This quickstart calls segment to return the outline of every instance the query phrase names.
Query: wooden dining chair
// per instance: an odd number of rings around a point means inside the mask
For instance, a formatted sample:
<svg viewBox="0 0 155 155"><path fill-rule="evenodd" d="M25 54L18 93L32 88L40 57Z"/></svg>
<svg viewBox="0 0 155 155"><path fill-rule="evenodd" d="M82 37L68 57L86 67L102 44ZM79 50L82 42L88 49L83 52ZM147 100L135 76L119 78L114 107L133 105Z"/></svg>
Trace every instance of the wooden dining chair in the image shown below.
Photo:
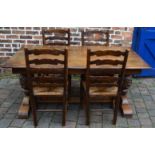
<svg viewBox="0 0 155 155"><path fill-rule="evenodd" d="M42 29L42 33L43 45L56 45L69 46L70 44L70 29L57 29L51 28L49 29Z"/></svg>
<svg viewBox="0 0 155 155"><path fill-rule="evenodd" d="M81 36L82 46L91 46L100 45L109 46L109 30L102 31L96 30L88 30L84 31L84 29L81 33Z"/></svg>
<svg viewBox="0 0 155 155"><path fill-rule="evenodd" d="M42 29L42 35L43 45L48 45L63 46L70 46L70 29L65 28L61 29L60 28L58 29L51 28L49 29ZM68 83L69 81L68 86L71 93L71 82L72 76L70 75L68 75Z"/></svg>
<svg viewBox="0 0 155 155"><path fill-rule="evenodd" d="M32 109L33 119L34 125L36 128L37 124L37 112L56 111L61 111L63 112L62 125L65 125L66 119L67 108L68 100L68 52L66 49L62 50L56 49L31 49L25 48L25 59L26 63L27 83L29 92L31 109ZM57 109L38 109L38 106L39 100L45 101L48 100L58 100L62 102L63 104L63 108L59 110ZM48 75L53 75L51 76Z"/></svg>
<svg viewBox="0 0 155 155"><path fill-rule="evenodd" d="M123 52L121 51L106 50L102 51L103 50L93 51L89 49L88 48L87 55L87 62L86 79L83 83L83 89L84 95L83 104L85 105L86 115L86 124L89 125L90 123L90 103L99 101L101 102L106 100L110 100L113 106L114 115L113 116L113 124L116 124L118 109L118 108L120 104L120 100L125 73L127 60L128 56L128 52L127 50Z"/></svg>

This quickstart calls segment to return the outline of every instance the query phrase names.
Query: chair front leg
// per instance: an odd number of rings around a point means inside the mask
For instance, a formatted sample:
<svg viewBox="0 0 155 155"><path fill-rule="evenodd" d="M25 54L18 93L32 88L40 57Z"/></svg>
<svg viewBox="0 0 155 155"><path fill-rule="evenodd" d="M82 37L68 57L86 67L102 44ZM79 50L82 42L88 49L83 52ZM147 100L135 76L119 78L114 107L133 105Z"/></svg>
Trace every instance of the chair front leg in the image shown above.
<svg viewBox="0 0 155 155"><path fill-rule="evenodd" d="M63 116L62 121L62 126L65 126L66 124L66 117L67 113L68 99L68 95L65 95L64 100L63 113L63 114L62 118ZM67 94L68 94L68 93L67 92Z"/></svg>
<svg viewBox="0 0 155 155"><path fill-rule="evenodd" d="M87 94L86 92L85 99L86 113L86 125L90 125L90 106L89 99Z"/></svg>
<svg viewBox="0 0 155 155"><path fill-rule="evenodd" d="M118 96L115 101L114 113L113 120L113 125L116 125L117 119L118 111L120 104L120 96Z"/></svg>
<svg viewBox="0 0 155 155"><path fill-rule="evenodd" d="M34 127L36 127L38 123L37 122L37 115L36 108L36 104L35 100L33 96L30 96L30 104L32 112L33 121Z"/></svg>

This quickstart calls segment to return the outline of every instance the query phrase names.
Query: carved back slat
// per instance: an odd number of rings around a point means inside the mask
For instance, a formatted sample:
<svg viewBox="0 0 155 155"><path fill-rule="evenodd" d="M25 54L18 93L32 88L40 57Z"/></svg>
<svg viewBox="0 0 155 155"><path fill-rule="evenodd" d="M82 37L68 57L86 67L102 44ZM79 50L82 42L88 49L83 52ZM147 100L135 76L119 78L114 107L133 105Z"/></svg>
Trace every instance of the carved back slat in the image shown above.
<svg viewBox="0 0 155 155"><path fill-rule="evenodd" d="M42 29L42 33L43 45L65 45L69 46L70 44L70 29L57 29L51 28L49 29Z"/></svg>
<svg viewBox="0 0 155 155"><path fill-rule="evenodd" d="M30 64L40 65L45 64L53 65L64 64L64 61L63 60L53 59L32 59L34 60L30 60L29 63Z"/></svg>
<svg viewBox="0 0 155 155"><path fill-rule="evenodd" d="M88 46L101 45L96 39L93 39L94 34L95 35L97 35L101 36L101 40L99 41L103 42L104 47L105 46L109 46L109 30L104 31L90 30L84 31L84 29L81 33L83 34L81 34L82 46L86 46L84 45Z"/></svg>

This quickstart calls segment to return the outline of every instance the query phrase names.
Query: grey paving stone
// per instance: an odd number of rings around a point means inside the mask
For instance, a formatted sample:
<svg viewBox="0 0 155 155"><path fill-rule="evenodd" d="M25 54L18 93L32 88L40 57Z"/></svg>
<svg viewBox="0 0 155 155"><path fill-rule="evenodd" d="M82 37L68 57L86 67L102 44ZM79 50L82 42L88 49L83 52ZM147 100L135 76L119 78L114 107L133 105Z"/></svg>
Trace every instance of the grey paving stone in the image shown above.
<svg viewBox="0 0 155 155"><path fill-rule="evenodd" d="M34 126L32 121L25 121L22 127L25 128L34 128Z"/></svg>
<svg viewBox="0 0 155 155"><path fill-rule="evenodd" d="M141 126L139 121L135 119L127 119L128 123L128 126L131 128L140 128Z"/></svg>
<svg viewBox="0 0 155 155"><path fill-rule="evenodd" d="M93 122L98 123L102 122L102 116L98 115L90 115L90 122Z"/></svg>
<svg viewBox="0 0 155 155"><path fill-rule="evenodd" d="M146 102L145 105L148 110L153 110L154 109L155 111L155 102Z"/></svg>
<svg viewBox="0 0 155 155"><path fill-rule="evenodd" d="M144 101L140 99L141 100L135 99L137 100L134 100L135 107L138 108L145 108L145 106Z"/></svg>
<svg viewBox="0 0 155 155"><path fill-rule="evenodd" d="M49 126L49 128L62 128L62 126L63 128L62 123L52 122L51 123Z"/></svg>
<svg viewBox="0 0 155 155"><path fill-rule="evenodd" d="M153 117L154 115L155 117L155 110L148 110L149 115Z"/></svg>
<svg viewBox="0 0 155 155"><path fill-rule="evenodd" d="M86 118L84 117L79 117L77 123L81 125L85 125L86 121Z"/></svg>
<svg viewBox="0 0 155 155"><path fill-rule="evenodd" d="M18 116L17 115L16 113L5 113L4 118L8 119L12 119L11 118L13 119Z"/></svg>
<svg viewBox="0 0 155 155"><path fill-rule="evenodd" d="M122 117L118 117L116 125L116 127L121 128L128 128L128 126L127 119Z"/></svg>
<svg viewBox="0 0 155 155"><path fill-rule="evenodd" d="M10 102L6 102L6 101L2 103L0 107L4 108L8 108L13 104Z"/></svg>
<svg viewBox="0 0 155 155"><path fill-rule="evenodd" d="M113 114L103 114L103 121L107 121L105 120L110 121L113 119Z"/></svg>
<svg viewBox="0 0 155 155"><path fill-rule="evenodd" d="M8 128L10 124L12 121L12 119L8 119L4 118L5 119L1 119L0 122L0 128Z"/></svg>
<svg viewBox="0 0 155 155"><path fill-rule="evenodd" d="M62 121L62 113L56 113L53 117L52 121L57 123L61 123Z"/></svg>
<svg viewBox="0 0 155 155"><path fill-rule="evenodd" d="M85 125L77 124L76 128L91 128L89 126Z"/></svg>
<svg viewBox="0 0 155 155"><path fill-rule="evenodd" d="M51 122L51 119L53 118L49 117L42 117L39 121L38 119L38 124L37 128L48 128Z"/></svg>
<svg viewBox="0 0 155 155"><path fill-rule="evenodd" d="M24 123L26 120L24 119L14 119L10 125L10 127L19 128L21 128Z"/></svg>
<svg viewBox="0 0 155 155"><path fill-rule="evenodd" d="M69 121L75 121L76 123L78 115L78 111L72 110L73 111L69 110L68 109L66 120Z"/></svg>
<svg viewBox="0 0 155 155"><path fill-rule="evenodd" d="M84 110L80 110L78 115L80 116L78 117L85 117L85 111Z"/></svg>
<svg viewBox="0 0 155 155"><path fill-rule="evenodd" d="M102 128L102 123L101 122L99 123L92 123L90 124L90 128Z"/></svg>
<svg viewBox="0 0 155 155"><path fill-rule="evenodd" d="M138 113L138 117L141 118L149 118L149 114L147 113Z"/></svg>
<svg viewBox="0 0 155 155"><path fill-rule="evenodd" d="M18 110L20 105L14 104L9 108L8 113L18 113Z"/></svg>
<svg viewBox="0 0 155 155"><path fill-rule="evenodd" d="M155 125L155 117L150 117L153 125L154 123Z"/></svg>
<svg viewBox="0 0 155 155"><path fill-rule="evenodd" d="M139 120L143 128L145 126L146 127L147 126L151 126L152 124L151 120L148 118L140 118Z"/></svg>
<svg viewBox="0 0 155 155"><path fill-rule="evenodd" d="M147 113L147 109L145 108L136 108L136 112L139 113Z"/></svg>
<svg viewBox="0 0 155 155"><path fill-rule="evenodd" d="M144 100L146 103L151 101L152 103L153 101L153 100L151 96L149 95L144 95L142 96Z"/></svg>
<svg viewBox="0 0 155 155"><path fill-rule="evenodd" d="M66 126L65 124L64 128L75 128L76 127L76 123L78 122L69 121L66 121Z"/></svg>
<svg viewBox="0 0 155 155"><path fill-rule="evenodd" d="M117 126L112 124L112 119L110 120L103 120L102 127L105 128L115 128Z"/></svg>
<svg viewBox="0 0 155 155"><path fill-rule="evenodd" d="M8 108L0 108L0 114L5 114L8 110Z"/></svg>

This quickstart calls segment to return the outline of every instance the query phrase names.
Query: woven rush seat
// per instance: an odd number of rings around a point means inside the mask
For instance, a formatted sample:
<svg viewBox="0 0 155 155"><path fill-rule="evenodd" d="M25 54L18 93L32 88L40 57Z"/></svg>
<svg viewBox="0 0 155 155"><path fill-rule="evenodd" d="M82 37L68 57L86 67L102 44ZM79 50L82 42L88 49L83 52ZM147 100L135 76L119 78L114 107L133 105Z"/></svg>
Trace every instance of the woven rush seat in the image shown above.
<svg viewBox="0 0 155 155"><path fill-rule="evenodd" d="M64 92L64 88L62 87L34 87L33 90L35 96L42 96L47 95L51 96L54 95L58 95L62 96Z"/></svg>

